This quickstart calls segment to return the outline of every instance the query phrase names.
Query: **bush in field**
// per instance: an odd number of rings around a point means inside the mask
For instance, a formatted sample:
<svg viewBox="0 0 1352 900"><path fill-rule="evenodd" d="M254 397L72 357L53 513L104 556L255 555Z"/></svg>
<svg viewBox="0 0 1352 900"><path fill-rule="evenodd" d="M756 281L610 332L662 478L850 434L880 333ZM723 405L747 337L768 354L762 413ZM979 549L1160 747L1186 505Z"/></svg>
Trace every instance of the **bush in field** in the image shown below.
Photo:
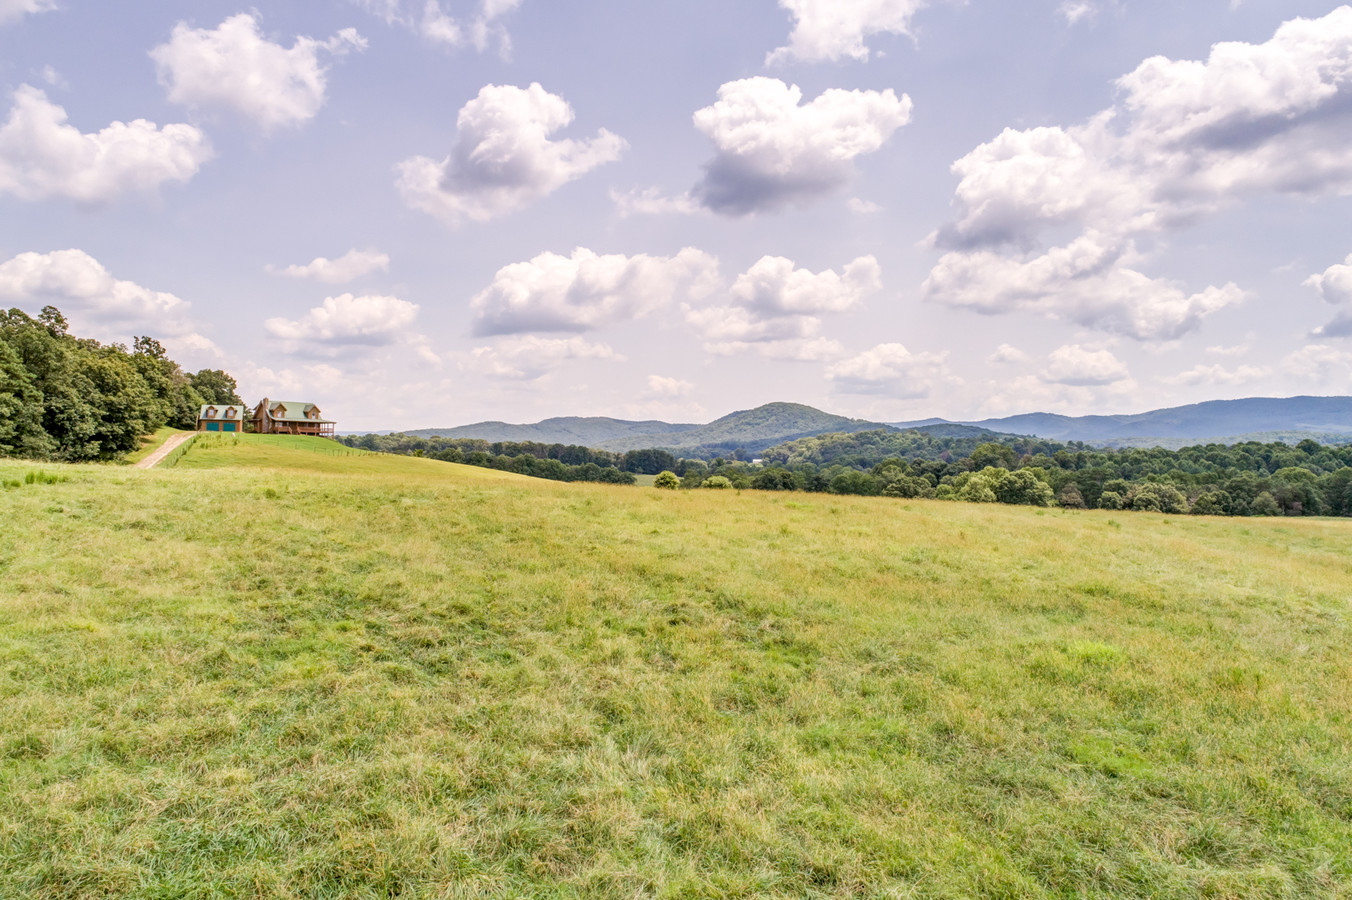
<svg viewBox="0 0 1352 900"><path fill-rule="evenodd" d="M672 472L668 470L662 472L657 475L654 481L654 486L659 489L674 490L680 486L680 479Z"/></svg>
<svg viewBox="0 0 1352 900"><path fill-rule="evenodd" d="M1230 515L1231 501L1229 494L1223 491L1211 491L1199 495L1193 505L1191 511L1192 515L1223 516Z"/></svg>
<svg viewBox="0 0 1352 900"><path fill-rule="evenodd" d="M882 491L882 496L905 499L933 497L935 492L927 480L917 476L904 476L889 483Z"/></svg>
<svg viewBox="0 0 1352 900"><path fill-rule="evenodd" d="M1057 502L1061 507L1069 509L1084 509L1088 507L1077 484L1071 483L1064 486L1057 498Z"/></svg>
<svg viewBox="0 0 1352 900"><path fill-rule="evenodd" d="M1176 488L1170 485L1147 482L1138 486L1131 497L1131 509L1138 511L1154 511L1172 514L1183 514L1188 512L1187 498Z"/></svg>
<svg viewBox="0 0 1352 900"><path fill-rule="evenodd" d="M792 472L782 468L769 468L757 475L752 481L751 486L758 490L781 491L792 491L797 489L797 482Z"/></svg>
<svg viewBox="0 0 1352 900"><path fill-rule="evenodd" d="M700 486L704 488L723 490L732 488L732 482L726 477L719 475L714 475L705 479Z"/></svg>
<svg viewBox="0 0 1352 900"><path fill-rule="evenodd" d="M1250 507L1251 514L1255 516L1279 516L1283 513L1272 492L1264 491L1255 498Z"/></svg>
<svg viewBox="0 0 1352 900"><path fill-rule="evenodd" d="M1116 491L1104 491L1100 496L1098 504L1098 508L1104 510L1119 510L1123 509L1124 501L1122 494Z"/></svg>

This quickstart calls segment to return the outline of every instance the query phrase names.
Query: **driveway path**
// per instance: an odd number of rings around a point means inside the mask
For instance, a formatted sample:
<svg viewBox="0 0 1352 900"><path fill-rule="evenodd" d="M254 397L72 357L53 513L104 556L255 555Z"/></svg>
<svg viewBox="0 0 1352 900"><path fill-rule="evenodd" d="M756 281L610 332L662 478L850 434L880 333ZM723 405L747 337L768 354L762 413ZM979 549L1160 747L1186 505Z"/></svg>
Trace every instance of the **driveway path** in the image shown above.
<svg viewBox="0 0 1352 900"><path fill-rule="evenodd" d="M134 464L134 468L148 469L153 467L163 460L166 456L183 443L194 436L196 432L174 434L153 453L144 459Z"/></svg>

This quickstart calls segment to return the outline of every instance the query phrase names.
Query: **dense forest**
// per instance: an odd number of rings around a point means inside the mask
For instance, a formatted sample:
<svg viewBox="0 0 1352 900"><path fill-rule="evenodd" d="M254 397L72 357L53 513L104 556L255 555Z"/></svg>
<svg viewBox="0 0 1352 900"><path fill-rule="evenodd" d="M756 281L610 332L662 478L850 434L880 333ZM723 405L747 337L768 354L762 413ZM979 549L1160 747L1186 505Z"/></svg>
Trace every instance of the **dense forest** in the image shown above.
<svg viewBox="0 0 1352 900"><path fill-rule="evenodd" d="M66 318L55 307L47 306L36 319L15 308L0 314L0 456L67 461L109 460L139 448L140 438L165 425L193 429L200 406L207 403L242 405L234 378L222 371L206 369L190 375L168 357L162 345L151 337L137 337L132 348L70 335Z"/></svg>
<svg viewBox="0 0 1352 900"><path fill-rule="evenodd" d="M1314 442L1194 446L1176 451L1158 448L1096 449L1083 444L960 429L955 433L938 430L880 430L802 438L766 450L759 464L720 458L710 461L675 458L670 452L656 449L617 453L567 445L368 435L341 439L350 446L384 452L411 454L555 479L625 482L634 474L674 473L662 483L685 488L722 487L762 490L784 490L1086 508L1120 509L1216 515L1352 515L1352 447L1330 447Z"/></svg>

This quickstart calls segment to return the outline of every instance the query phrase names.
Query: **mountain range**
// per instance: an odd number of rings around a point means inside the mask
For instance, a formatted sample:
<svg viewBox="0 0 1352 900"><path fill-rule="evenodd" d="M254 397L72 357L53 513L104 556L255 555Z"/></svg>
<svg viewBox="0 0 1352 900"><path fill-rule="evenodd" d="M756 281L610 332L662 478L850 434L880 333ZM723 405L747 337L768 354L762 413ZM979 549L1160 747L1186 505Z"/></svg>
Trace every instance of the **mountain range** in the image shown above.
<svg viewBox="0 0 1352 900"><path fill-rule="evenodd" d="M1129 415L1072 417L1042 412L968 422L931 419L908 422L882 423L833 415L801 404L779 402L730 414L707 424L676 424L657 421L631 421L600 417L559 417L528 425L492 421L448 428L421 429L408 434L425 437L475 438L484 440L573 444L614 451L660 447L676 451L715 453L742 449L752 454L788 440L827 433L916 428L941 434L968 433L973 429L1006 434L1032 435L1060 441L1079 441L1102 446L1178 446L1201 442L1232 443L1248 440L1296 442L1307 437L1326 443L1352 443L1352 397L1298 397L1214 401Z"/></svg>

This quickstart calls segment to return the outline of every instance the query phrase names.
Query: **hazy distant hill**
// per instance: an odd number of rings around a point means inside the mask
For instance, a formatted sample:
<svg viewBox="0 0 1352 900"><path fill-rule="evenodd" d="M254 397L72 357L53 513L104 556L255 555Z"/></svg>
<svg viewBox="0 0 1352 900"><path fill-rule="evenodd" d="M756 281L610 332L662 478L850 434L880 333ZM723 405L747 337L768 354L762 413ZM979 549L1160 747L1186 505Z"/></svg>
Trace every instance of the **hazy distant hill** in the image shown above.
<svg viewBox="0 0 1352 900"><path fill-rule="evenodd" d="M740 448L753 453L785 441L830 432L850 432L890 427L883 424L829 414L806 405L780 402L767 404L752 410L734 412L709 424L679 431L629 435L606 441L599 448L615 451L659 447L674 450L732 450Z"/></svg>
<svg viewBox="0 0 1352 900"><path fill-rule="evenodd" d="M830 432L848 432L891 427L883 424L833 415L802 404L770 403L755 409L735 412L708 424L674 424L657 421L630 421L600 417L575 417L553 418L532 424L515 424L493 421L455 427L423 429L406 433L423 437L473 438L491 441L525 441L572 444L615 451L660 447L675 450L705 449L728 452L740 448L753 453L783 441Z"/></svg>
<svg viewBox="0 0 1352 900"><path fill-rule="evenodd" d="M1042 412L966 423L1000 432L1031 435L1065 441L1080 441L1099 444L1161 445L1176 446L1197 441L1236 442L1262 435L1297 441L1308 436L1318 440L1340 435L1352 436L1352 397L1299 397L1282 399L1262 398L1209 402L1130 415L1070 417ZM896 423L896 427L913 427L919 423Z"/></svg>
<svg viewBox="0 0 1352 900"><path fill-rule="evenodd" d="M457 427L424 429L406 432L411 435L423 437L472 438L496 442L502 441L556 443L593 447L631 435L668 435L702 427L694 424L674 424L657 421L629 421L603 417L561 417L548 419L534 424L512 424L496 421L483 422ZM650 443L643 443L642 448L654 446Z"/></svg>

